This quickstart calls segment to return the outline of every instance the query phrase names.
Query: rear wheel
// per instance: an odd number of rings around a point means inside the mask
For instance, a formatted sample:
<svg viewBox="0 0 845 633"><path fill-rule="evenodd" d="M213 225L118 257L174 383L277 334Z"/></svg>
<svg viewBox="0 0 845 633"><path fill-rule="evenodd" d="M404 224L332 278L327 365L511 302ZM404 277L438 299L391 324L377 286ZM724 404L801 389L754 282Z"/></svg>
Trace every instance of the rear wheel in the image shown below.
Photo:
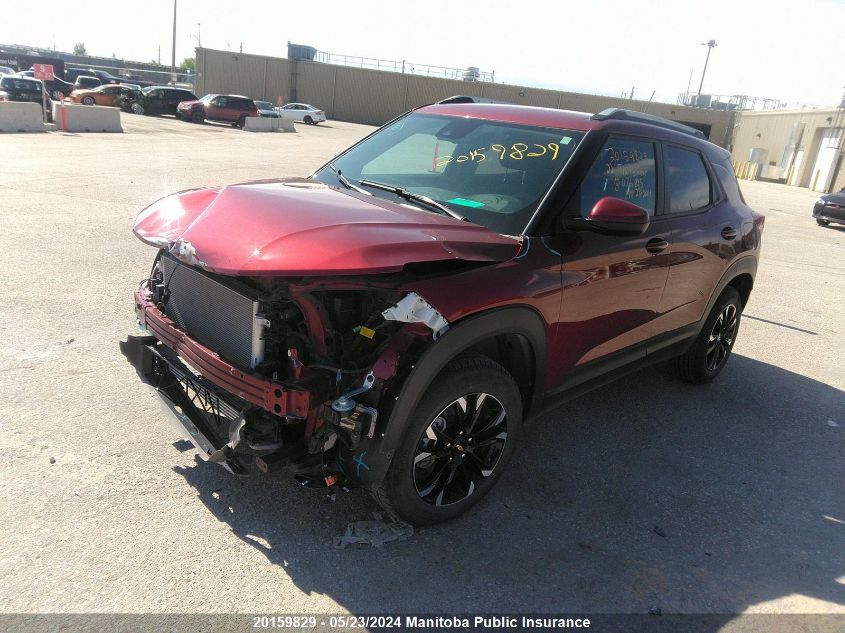
<svg viewBox="0 0 845 633"><path fill-rule="evenodd" d="M64 95L61 91L57 90L54 90L52 94L52 99L57 101L61 101L64 97Z"/></svg>
<svg viewBox="0 0 845 633"><path fill-rule="evenodd" d="M236 121L235 126L242 129L245 125L246 116L242 116Z"/></svg>
<svg viewBox="0 0 845 633"><path fill-rule="evenodd" d="M309 125L313 124L313 120L312 117L308 116L305 116L304 118L304 122Z"/></svg>
<svg viewBox="0 0 845 633"><path fill-rule="evenodd" d="M82 104L87 105L95 105L95 101L92 97L88 96L87 96L82 99Z"/></svg>
<svg viewBox="0 0 845 633"><path fill-rule="evenodd" d="M139 103L136 102L131 104L130 108L132 112L136 114L143 115L145 111L143 106Z"/></svg>
<svg viewBox="0 0 845 633"><path fill-rule="evenodd" d="M827 220L821 219L822 218L817 218L816 220L818 225L825 227L829 225L831 223Z"/></svg>
<svg viewBox="0 0 845 633"><path fill-rule="evenodd" d="M487 357L477 354L462 356L450 363L421 399L419 407L413 415L382 486L374 492L375 498L386 510L413 524L433 524L451 519L466 511L493 487L513 452L522 424L522 405L520 392L512 376L502 367Z"/></svg>
<svg viewBox="0 0 845 633"><path fill-rule="evenodd" d="M729 285L722 293L713 308L696 340L687 352L675 359L675 371L680 378L690 383L704 383L712 381L722 370L730 356L739 329L742 307L741 299L738 291Z"/></svg>

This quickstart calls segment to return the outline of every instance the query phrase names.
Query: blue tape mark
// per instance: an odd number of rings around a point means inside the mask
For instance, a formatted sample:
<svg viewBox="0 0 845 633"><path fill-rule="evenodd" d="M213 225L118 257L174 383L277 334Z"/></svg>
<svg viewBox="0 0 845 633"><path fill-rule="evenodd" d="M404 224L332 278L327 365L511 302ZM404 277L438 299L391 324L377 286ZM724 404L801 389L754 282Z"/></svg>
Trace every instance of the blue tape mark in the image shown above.
<svg viewBox="0 0 845 633"><path fill-rule="evenodd" d="M353 461L356 465L356 478L360 478L360 468L363 466L366 470L370 470L369 466L365 463L363 459L367 452L365 451L354 457Z"/></svg>
<svg viewBox="0 0 845 633"><path fill-rule="evenodd" d="M547 249L548 250L555 255L560 256L561 256L561 253L553 249L547 244L545 240L545 236L541 236L541 240L543 244Z"/></svg>
<svg viewBox="0 0 845 633"><path fill-rule="evenodd" d="M522 253L516 256L515 259L521 259L526 256L530 249L530 237L526 236L524 239L525 249Z"/></svg>

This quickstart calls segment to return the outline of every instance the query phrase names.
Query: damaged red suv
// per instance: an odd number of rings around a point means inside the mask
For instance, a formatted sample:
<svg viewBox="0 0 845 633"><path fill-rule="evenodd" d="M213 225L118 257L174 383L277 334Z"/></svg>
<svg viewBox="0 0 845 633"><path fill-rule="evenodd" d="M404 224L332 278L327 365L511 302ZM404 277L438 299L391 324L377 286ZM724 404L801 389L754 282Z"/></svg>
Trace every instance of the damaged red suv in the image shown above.
<svg viewBox="0 0 845 633"><path fill-rule="evenodd" d="M286 470L308 487L362 485L390 512L416 525L447 520L465 511L495 485L530 418L562 401L647 364L670 359L681 378L697 384L715 379L729 358L756 272L764 219L744 203L726 151L704 140L699 131L658 117L617 109L591 114L499 104L448 103L422 107L390 122L309 176L185 191L154 202L137 217L134 234L158 251L147 281L135 294L135 308L142 333L121 343L122 352L176 415L202 456L240 474Z"/></svg>

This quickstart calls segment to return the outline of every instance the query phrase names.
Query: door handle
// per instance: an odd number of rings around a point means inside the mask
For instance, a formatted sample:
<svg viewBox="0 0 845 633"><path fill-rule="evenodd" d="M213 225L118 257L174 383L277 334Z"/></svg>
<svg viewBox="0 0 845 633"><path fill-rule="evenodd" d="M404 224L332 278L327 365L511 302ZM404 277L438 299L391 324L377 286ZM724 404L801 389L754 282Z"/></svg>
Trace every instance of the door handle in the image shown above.
<svg viewBox="0 0 845 633"><path fill-rule="evenodd" d="M659 253L666 249L669 245L669 242L660 237L656 237L648 241L646 245L646 250L651 253Z"/></svg>
<svg viewBox="0 0 845 633"><path fill-rule="evenodd" d="M726 240L732 240L736 238L737 232L732 226L727 226L722 229L721 234L722 238Z"/></svg>

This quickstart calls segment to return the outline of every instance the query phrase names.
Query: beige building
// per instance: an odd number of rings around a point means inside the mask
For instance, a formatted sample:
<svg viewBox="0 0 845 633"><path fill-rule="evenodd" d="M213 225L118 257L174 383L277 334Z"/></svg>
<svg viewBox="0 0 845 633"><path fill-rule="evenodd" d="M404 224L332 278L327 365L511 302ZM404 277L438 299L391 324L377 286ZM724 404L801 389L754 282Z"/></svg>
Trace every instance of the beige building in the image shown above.
<svg viewBox="0 0 845 633"><path fill-rule="evenodd" d="M273 102L305 102L324 110L329 118L367 124L380 125L411 109L455 95L468 95L519 104L588 112L598 112L609 107L622 107L650 113L684 123L702 130L712 142L728 147L735 116L732 112L711 110L678 105L617 98L486 82L474 82L313 62L198 48L196 52L196 94L201 95L211 93L239 94Z"/></svg>
<svg viewBox="0 0 845 633"><path fill-rule="evenodd" d="M735 163L756 163L756 177L778 181L823 192L837 191L845 187L845 168L843 164L843 149L845 125L845 108L807 109L797 110L776 110L744 112L738 115L733 134L732 156Z"/></svg>

